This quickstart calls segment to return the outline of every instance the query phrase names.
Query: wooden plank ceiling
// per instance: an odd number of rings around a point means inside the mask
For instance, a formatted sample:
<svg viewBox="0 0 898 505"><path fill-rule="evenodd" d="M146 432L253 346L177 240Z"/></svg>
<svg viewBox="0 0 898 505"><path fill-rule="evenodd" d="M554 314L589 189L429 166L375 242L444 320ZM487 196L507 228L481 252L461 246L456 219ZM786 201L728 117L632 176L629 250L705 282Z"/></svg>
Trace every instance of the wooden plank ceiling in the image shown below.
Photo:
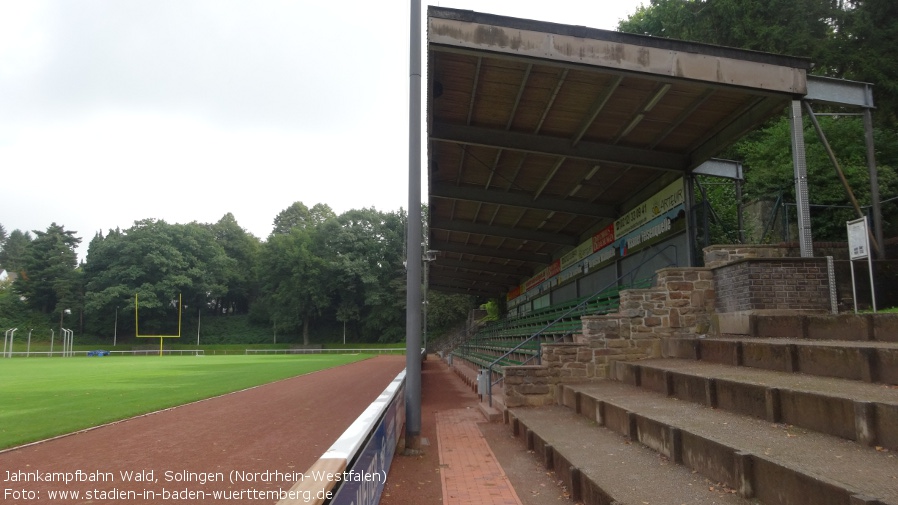
<svg viewBox="0 0 898 505"><path fill-rule="evenodd" d="M488 297L500 296L602 228L662 186L686 174L805 93L807 60L654 38L449 9L430 7L428 14L428 55L429 249L438 251L429 269L429 288Z"/></svg>

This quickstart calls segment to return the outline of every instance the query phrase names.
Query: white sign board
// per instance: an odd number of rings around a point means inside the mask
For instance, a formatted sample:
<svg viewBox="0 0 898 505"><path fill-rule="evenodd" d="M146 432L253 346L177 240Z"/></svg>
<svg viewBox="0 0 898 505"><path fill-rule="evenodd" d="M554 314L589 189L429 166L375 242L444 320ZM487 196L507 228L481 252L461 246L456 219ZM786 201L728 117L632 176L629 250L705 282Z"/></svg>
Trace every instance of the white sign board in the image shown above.
<svg viewBox="0 0 898 505"><path fill-rule="evenodd" d="M857 314L857 298L853 265L853 261L857 259L867 259L870 276L870 283L873 312L877 311L876 304L872 259L869 253L870 244L866 217L846 222L847 228L850 257L849 263L851 268L852 284L854 303L854 310Z"/></svg>
<svg viewBox="0 0 898 505"><path fill-rule="evenodd" d="M850 256L851 260L868 258L869 254L869 235L867 229L867 222L866 217L847 222L848 239Z"/></svg>

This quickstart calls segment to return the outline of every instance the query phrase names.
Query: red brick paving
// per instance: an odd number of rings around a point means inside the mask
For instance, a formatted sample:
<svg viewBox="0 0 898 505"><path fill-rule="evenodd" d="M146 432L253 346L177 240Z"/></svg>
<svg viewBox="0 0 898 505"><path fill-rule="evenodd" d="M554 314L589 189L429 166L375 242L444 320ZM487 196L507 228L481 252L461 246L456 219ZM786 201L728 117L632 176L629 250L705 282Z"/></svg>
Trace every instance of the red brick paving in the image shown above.
<svg viewBox="0 0 898 505"><path fill-rule="evenodd" d="M479 410L467 408L442 411L436 414L436 422L444 505L522 505L520 500L477 425L485 420Z"/></svg>

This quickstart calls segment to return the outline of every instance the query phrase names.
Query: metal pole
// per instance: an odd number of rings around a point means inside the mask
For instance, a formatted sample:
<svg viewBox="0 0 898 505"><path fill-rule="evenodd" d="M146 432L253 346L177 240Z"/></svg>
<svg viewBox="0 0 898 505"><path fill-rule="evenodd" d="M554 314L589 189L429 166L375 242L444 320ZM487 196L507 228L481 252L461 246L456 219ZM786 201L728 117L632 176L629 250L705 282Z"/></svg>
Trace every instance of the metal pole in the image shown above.
<svg viewBox="0 0 898 505"><path fill-rule="evenodd" d="M745 235L744 222L743 198L742 191L743 179L735 179L735 186L737 209L737 226L738 230L737 234L737 238L740 244L745 244L746 239ZM741 166L740 168L740 177L741 175Z"/></svg>
<svg viewBox="0 0 898 505"><path fill-rule="evenodd" d="M30 349L31 337L33 330L34 329L30 329L28 335L26 350L26 357L30 357Z"/></svg>
<svg viewBox="0 0 898 505"><path fill-rule="evenodd" d="M423 304L422 308L423 312L422 316L423 320L422 328L423 334L423 346L425 354L427 353L427 308L428 300L427 296L429 287L428 282L428 274L430 262L430 258L428 254L425 254L423 268Z"/></svg>
<svg viewBox="0 0 898 505"><path fill-rule="evenodd" d="M406 406L405 453L416 453L420 451L421 445L421 285L422 250L421 186L421 68L421 0L412 0L410 18L410 78L409 101L409 169L408 192L408 228L406 250L407 278L406 325L406 386L405 390Z"/></svg>
<svg viewBox="0 0 898 505"><path fill-rule="evenodd" d="M687 255L687 265L692 266L698 266L696 259L697 252L696 247L697 236L695 238L696 224L694 190L694 177L690 175L685 176L686 192L685 204L686 216L686 223L688 247L686 251ZM620 276L619 270L616 274Z"/></svg>
<svg viewBox="0 0 898 505"><path fill-rule="evenodd" d="M871 204L873 212L873 219L874 235L876 243L880 244L882 248L878 251L878 259L886 259L886 250L883 239L882 217L877 168L876 166L873 133L872 114L869 108L865 108L863 113L863 117L865 132L866 156L870 180L871 200Z"/></svg>
<svg viewBox="0 0 898 505"><path fill-rule="evenodd" d="M791 135L795 190L798 218L798 228L801 257L813 257L813 244L809 212L806 156L803 127L801 100L793 100L791 104Z"/></svg>

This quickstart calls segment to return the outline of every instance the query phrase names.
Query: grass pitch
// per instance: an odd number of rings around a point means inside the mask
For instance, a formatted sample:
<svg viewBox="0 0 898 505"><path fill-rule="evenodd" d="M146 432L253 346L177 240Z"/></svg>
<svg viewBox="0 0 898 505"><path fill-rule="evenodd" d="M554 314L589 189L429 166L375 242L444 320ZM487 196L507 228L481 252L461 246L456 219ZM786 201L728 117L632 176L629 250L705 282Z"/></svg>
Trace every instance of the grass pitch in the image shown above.
<svg viewBox="0 0 898 505"><path fill-rule="evenodd" d="M82 358L44 358L10 359L0 361L0 450L126 418L356 361L372 357L368 355L317 354L312 355L202 356L161 356Z"/></svg>

